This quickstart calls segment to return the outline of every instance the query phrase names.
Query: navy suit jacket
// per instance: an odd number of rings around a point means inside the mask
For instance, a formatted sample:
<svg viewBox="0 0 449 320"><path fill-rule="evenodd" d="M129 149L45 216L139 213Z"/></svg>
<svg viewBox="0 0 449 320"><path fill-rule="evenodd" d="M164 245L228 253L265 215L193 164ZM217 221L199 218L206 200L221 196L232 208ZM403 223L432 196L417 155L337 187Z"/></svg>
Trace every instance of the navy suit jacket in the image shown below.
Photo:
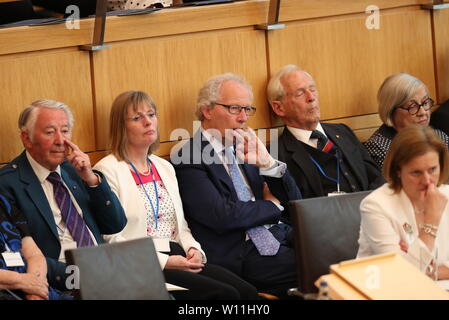
<svg viewBox="0 0 449 320"><path fill-rule="evenodd" d="M327 136L339 149L346 161L353 176L358 182L362 189L361 191L374 189L382 185L384 181L379 168L367 151L349 127L343 124L335 124L321 123L322 126ZM301 192L303 198L307 198L325 196L321 183L321 178L320 173L310 158L306 149L293 135L286 127L279 139L279 160L285 162L290 172L294 178Z"/></svg>
<svg viewBox="0 0 449 320"><path fill-rule="evenodd" d="M258 168L252 165L243 164L243 170L255 197L256 201L243 202L238 199L232 180L208 141L202 141L202 135L198 133L177 153L170 157L175 168L186 218L193 235L205 251L209 262L223 266L241 276L245 244L246 230L252 227L268 224L277 224L280 220L285 222L287 213L282 213L277 206L270 201L263 200L263 183L267 182L270 190L275 197L279 199L286 212L288 201L301 198L299 191L287 170L282 178L274 178L260 175ZM214 160L213 164L207 164L201 156L205 152L206 157Z"/></svg>
<svg viewBox="0 0 449 320"><path fill-rule="evenodd" d="M16 207L20 209L26 218L31 235L34 240L45 256L47 261L49 284L61 290L67 290L65 286L66 274L66 264L58 261L61 249L59 238L55 221L44 191L27 158L24 152L0 170L0 191L6 196L13 200ZM83 217L86 224L95 237L98 244L103 243L102 234L113 234L121 231L126 226L126 217L119 201L110 188L106 180L101 173L97 172L102 178L100 185L92 188L86 185L69 163L65 162L61 166L61 172L62 178L75 198L83 213Z"/></svg>

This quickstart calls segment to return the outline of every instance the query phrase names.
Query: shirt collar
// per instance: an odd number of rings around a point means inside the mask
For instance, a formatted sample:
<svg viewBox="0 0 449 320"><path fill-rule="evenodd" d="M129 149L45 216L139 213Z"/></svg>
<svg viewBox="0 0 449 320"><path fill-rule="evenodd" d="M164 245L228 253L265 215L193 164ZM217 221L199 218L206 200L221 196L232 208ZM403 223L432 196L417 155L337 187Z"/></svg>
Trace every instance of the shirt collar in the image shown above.
<svg viewBox="0 0 449 320"><path fill-rule="evenodd" d="M201 128L201 132L203 136L207 139L212 146L216 154L221 155L225 147L222 143L222 141L213 135L207 130L205 130L202 126Z"/></svg>
<svg viewBox="0 0 449 320"><path fill-rule="evenodd" d="M287 128L297 140L299 140L307 144L309 144L311 133L312 135L312 131L298 128L287 126ZM320 123L319 122L315 130L317 130L324 134L326 136L325 132Z"/></svg>
<svg viewBox="0 0 449 320"><path fill-rule="evenodd" d="M30 155L28 151L26 151L26 156L33 170L37 177L40 182L41 183L45 182L48 176L51 172L51 171L44 167L40 164ZM61 170L59 164L55 171L56 172L61 176Z"/></svg>

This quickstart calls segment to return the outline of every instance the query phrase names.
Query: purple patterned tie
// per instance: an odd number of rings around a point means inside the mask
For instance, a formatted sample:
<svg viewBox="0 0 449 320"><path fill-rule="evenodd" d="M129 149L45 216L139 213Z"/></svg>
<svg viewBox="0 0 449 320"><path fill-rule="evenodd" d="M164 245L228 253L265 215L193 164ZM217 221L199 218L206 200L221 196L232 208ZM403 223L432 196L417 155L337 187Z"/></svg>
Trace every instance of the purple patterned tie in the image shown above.
<svg viewBox="0 0 449 320"><path fill-rule="evenodd" d="M72 237L76 242L78 247L90 246L94 246L94 243L91 237L87 227L83 219L77 211L72 201L69 193L67 189L63 184L59 175L57 172L51 172L47 178L47 179L51 184L52 182L55 199L60 209L62 218L66 225Z"/></svg>
<svg viewBox="0 0 449 320"><path fill-rule="evenodd" d="M250 237L254 244L260 255L265 256L272 256L276 255L278 251L280 246L280 242L276 239L270 231L263 226L257 226L246 230L247 235ZM232 181L238 197L242 201L250 201L252 196L248 187L244 182L242 176L240 175L234 154L233 148L231 147L225 151L226 163L228 164L229 172Z"/></svg>

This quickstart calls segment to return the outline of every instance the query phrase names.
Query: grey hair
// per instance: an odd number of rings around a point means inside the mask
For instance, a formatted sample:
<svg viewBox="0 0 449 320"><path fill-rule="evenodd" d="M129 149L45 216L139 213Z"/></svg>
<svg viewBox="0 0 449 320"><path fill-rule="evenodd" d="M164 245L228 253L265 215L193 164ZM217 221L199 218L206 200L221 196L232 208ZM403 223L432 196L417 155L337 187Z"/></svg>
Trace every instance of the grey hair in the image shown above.
<svg viewBox="0 0 449 320"><path fill-rule="evenodd" d="M217 102L221 99L220 94L221 87L223 83L230 81L235 82L240 84L248 90L249 95L251 103L253 100L253 94L252 89L249 83L242 77L236 74L232 73L226 73L214 76L207 81L200 90L198 95L197 102L196 117L201 121L205 120L202 111L203 108L210 108Z"/></svg>
<svg viewBox="0 0 449 320"><path fill-rule="evenodd" d="M379 117L381 118L382 122L388 126L392 127L394 126L393 119L393 113L396 107L402 106L412 99L420 88L424 87L428 95L429 93L428 89L422 81L411 75L406 73L398 73L390 76L385 79L379 89L377 95Z"/></svg>
<svg viewBox="0 0 449 320"><path fill-rule="evenodd" d="M18 126L20 130L28 132L31 140L33 140L35 125L37 118L39 109L44 108L51 109L60 110L64 111L68 119L70 132L72 131L74 123L74 118L72 113L69 107L64 103L52 100L38 100L33 102L28 106L21 111L18 122Z"/></svg>
<svg viewBox="0 0 449 320"><path fill-rule="evenodd" d="M271 77L267 86L267 97L268 101L271 105L273 101L282 99L285 95L285 90L281 82L282 78L286 77L296 71L302 72L308 76L312 79L311 75L305 71L301 70L298 66L291 64L284 66L280 69Z"/></svg>

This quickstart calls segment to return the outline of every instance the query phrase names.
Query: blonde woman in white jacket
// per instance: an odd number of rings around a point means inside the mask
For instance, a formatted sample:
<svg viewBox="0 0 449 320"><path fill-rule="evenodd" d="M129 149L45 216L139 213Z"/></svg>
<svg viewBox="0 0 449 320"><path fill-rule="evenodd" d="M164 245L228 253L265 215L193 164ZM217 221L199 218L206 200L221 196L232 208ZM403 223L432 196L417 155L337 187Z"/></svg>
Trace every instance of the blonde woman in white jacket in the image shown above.
<svg viewBox="0 0 449 320"><path fill-rule="evenodd" d="M110 118L111 153L96 164L95 168L103 173L111 188L115 192L123 207L128 221L122 232L111 236L105 236L105 240L109 242L129 240L149 236L153 238L161 265L167 282L173 284L188 288L188 291L175 291L171 293L178 299L257 299L256 289L233 273L219 266L208 264L201 246L193 237L185 219L174 168L169 162L153 154L159 143L159 135L157 111L154 101L148 94L140 91L128 91L119 95L112 104Z"/></svg>

